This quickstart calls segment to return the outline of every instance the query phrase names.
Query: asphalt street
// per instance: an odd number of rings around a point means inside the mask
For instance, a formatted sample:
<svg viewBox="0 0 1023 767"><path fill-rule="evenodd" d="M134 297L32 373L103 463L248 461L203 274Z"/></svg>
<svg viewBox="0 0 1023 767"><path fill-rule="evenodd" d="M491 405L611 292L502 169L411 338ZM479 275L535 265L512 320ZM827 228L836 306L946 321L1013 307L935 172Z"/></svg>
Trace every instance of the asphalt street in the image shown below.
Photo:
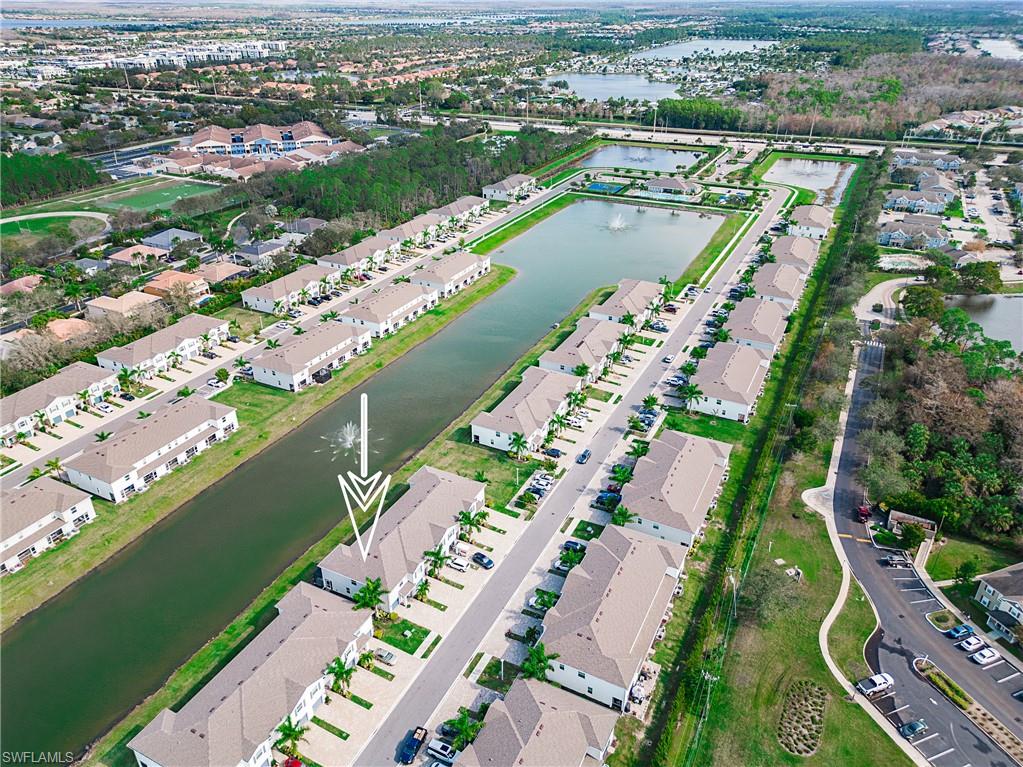
<svg viewBox="0 0 1023 767"><path fill-rule="evenodd" d="M1023 675L1007 661L983 668L967 659L967 654L932 626L924 616L942 606L912 569L893 569L881 563L887 552L872 546L865 525L855 520L854 509L861 503L864 493L855 476L859 461L857 437L871 424L859 415L875 395L864 382L881 369L884 346L873 340L862 347L835 490L834 507L836 525L854 574L870 597L880 617L880 629L869 644L867 658L874 670L890 673L896 681L895 693L877 702L895 725L922 717L930 729L914 741L925 758L941 767L1008 767L1014 763L954 706L913 672L914 659L925 656L940 667L977 701L1019 736L1023 736L1023 704L1009 696L1023 686Z"/></svg>
<svg viewBox="0 0 1023 767"><path fill-rule="evenodd" d="M672 366L661 362L661 352L678 356L687 341L732 280L737 269L785 202L787 190L774 189L762 214L734 249L709 283L710 291L700 294L644 371L635 379L605 426L587 446L592 452L591 460L583 465L573 463L540 507L523 534L486 584L469 609L450 630L402 698L380 725L356 761L357 766L375 767L395 764L397 747L410 730L427 722L503 610L548 543L558 532L579 496L592 489L606 475L608 457L626 430L628 416L640 407L643 397L653 391Z"/></svg>

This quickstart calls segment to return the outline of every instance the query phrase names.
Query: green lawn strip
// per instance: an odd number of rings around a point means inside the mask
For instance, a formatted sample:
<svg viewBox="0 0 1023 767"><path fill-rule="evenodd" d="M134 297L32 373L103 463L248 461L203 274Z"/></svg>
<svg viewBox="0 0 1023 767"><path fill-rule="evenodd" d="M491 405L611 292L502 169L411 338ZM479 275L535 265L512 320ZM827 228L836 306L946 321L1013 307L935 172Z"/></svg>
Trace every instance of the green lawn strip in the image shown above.
<svg viewBox="0 0 1023 767"><path fill-rule="evenodd" d="M370 672L388 681L392 681L396 676L392 673L374 664L369 668Z"/></svg>
<svg viewBox="0 0 1023 767"><path fill-rule="evenodd" d="M751 431L745 424L727 419L715 417L699 413L691 413L672 406L665 406L666 415L663 424L664 428L735 444L744 440Z"/></svg>
<svg viewBox="0 0 1023 767"><path fill-rule="evenodd" d="M864 659L863 649L867 640L876 628L876 619L872 609L857 580L852 577L846 600L828 635L828 646L832 657L847 678L854 682L869 676L871 672Z"/></svg>
<svg viewBox="0 0 1023 767"><path fill-rule="evenodd" d="M300 752L296 752L298 757L302 764L306 767L324 767L316 762L310 759L306 756Z"/></svg>
<svg viewBox="0 0 1023 767"><path fill-rule="evenodd" d="M571 536L586 541L599 537L605 526L585 520L580 520L573 531Z"/></svg>
<svg viewBox="0 0 1023 767"><path fill-rule="evenodd" d="M959 536L945 535L945 542L939 547L933 549L927 561L926 570L933 580L940 581L955 578L957 567L965 561L976 558L979 573L989 573L1023 560L1023 552Z"/></svg>
<svg viewBox="0 0 1023 767"><path fill-rule="evenodd" d="M254 335L264 326L272 323L276 319L262 313L236 306L231 306L216 312L215 317L237 323L237 334L241 337L246 338Z"/></svg>
<svg viewBox="0 0 1023 767"><path fill-rule="evenodd" d="M375 623L374 628L374 636L384 642L411 655L416 652L429 633L430 630L407 619L400 619L394 623L386 620Z"/></svg>
<svg viewBox="0 0 1023 767"><path fill-rule="evenodd" d="M507 693L512 683L519 675L521 671L520 667L509 661L503 661L499 658L491 658L477 680L480 685L503 694Z"/></svg>
<svg viewBox="0 0 1023 767"><path fill-rule="evenodd" d="M440 575L436 576L436 580L454 588L460 590L464 589L464 585Z"/></svg>
<svg viewBox="0 0 1023 767"><path fill-rule="evenodd" d="M435 600L427 598L425 601L426 604L435 609L442 612L446 611L448 609L447 605Z"/></svg>
<svg viewBox="0 0 1023 767"><path fill-rule="evenodd" d="M474 656L464 672L463 673L463 678L469 678L482 658L484 653L478 651Z"/></svg>
<svg viewBox="0 0 1023 767"><path fill-rule="evenodd" d="M367 710L372 709L373 703L355 694L351 694L347 696L349 700Z"/></svg>
<svg viewBox="0 0 1023 767"><path fill-rule="evenodd" d="M887 547L898 547L899 543L898 537L888 529L878 524L874 524L871 528L872 536L874 541L878 546Z"/></svg>
<svg viewBox="0 0 1023 767"><path fill-rule="evenodd" d="M602 402L608 402L615 393L609 391L590 386L583 390L587 397Z"/></svg>
<svg viewBox="0 0 1023 767"><path fill-rule="evenodd" d="M347 365L343 374L326 386L312 387L297 394L240 380L213 399L238 409L239 430L228 440L214 445L141 494L117 506L118 514L101 514L74 537L74 546L51 549L32 561L32 566L0 578L0 596L4 605L0 626L3 630L143 534L150 527L277 440L414 347L427 340L463 312L483 300L513 278L515 270L496 264L491 273L398 333L375 344L370 353L357 358ZM94 503L98 511L106 502L98 499ZM340 543L350 532L345 532L334 544ZM341 524L348 531L348 520ZM278 599L285 591L276 591ZM320 559L330 549L320 552Z"/></svg>
<svg viewBox="0 0 1023 767"><path fill-rule="evenodd" d="M318 717L314 716L311 720L313 724L343 740L349 740L350 734L330 723Z"/></svg>
<svg viewBox="0 0 1023 767"><path fill-rule="evenodd" d="M575 193L564 193L543 204L526 212L478 240L468 243L467 247L474 252L480 254L488 254L507 242L513 239L541 221L566 208L580 198Z"/></svg>
<svg viewBox="0 0 1023 767"><path fill-rule="evenodd" d="M730 214L725 216L724 220L701 251L687 267L681 276L672 284L672 290L676 295L688 284L703 285L702 279L706 271L718 256L722 254L724 249L747 220L747 216L740 214Z"/></svg>
<svg viewBox="0 0 1023 767"><path fill-rule="evenodd" d="M441 640L441 635L436 635L427 649L423 654L422 657L424 660L429 658L429 657L439 644Z"/></svg>

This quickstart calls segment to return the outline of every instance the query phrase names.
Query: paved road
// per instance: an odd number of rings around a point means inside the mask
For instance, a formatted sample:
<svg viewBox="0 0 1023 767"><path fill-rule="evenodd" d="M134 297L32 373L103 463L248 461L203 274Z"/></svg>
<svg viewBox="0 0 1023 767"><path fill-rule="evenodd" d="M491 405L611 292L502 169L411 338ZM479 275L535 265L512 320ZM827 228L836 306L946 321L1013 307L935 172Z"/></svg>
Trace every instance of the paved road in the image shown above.
<svg viewBox="0 0 1023 767"><path fill-rule="evenodd" d="M883 357L883 347L876 341L862 347L834 496L835 521L853 572L868 594L879 612L881 627L868 647L868 659L874 669L890 673L896 679L896 695L882 701L882 711L895 713L890 717L895 725L922 717L931 729L916 743L925 757L941 767L981 766L1008 767L1013 764L978 728L913 672L912 661L925 654L950 675L978 702L996 715L1018 735L1023 735L1023 705L1010 697L1010 693L1023 687L1023 675L1012 677L1016 670L1006 663L984 670L966 659L966 654L930 626L923 615L941 607L912 570L897 570L880 565L884 553L868 543L865 527L853 518L852 510L862 499L862 489L854 477L859 462L856 442L860 432L871 425L859 415L874 393L862 385L864 379L879 372Z"/></svg>
<svg viewBox="0 0 1023 767"><path fill-rule="evenodd" d="M545 500L521 537L483 588L471 607L450 630L402 698L380 725L357 759L356 764L371 767L395 764L397 745L411 729L428 721L549 542L557 533L579 496L606 473L605 461L625 432L627 419L672 367L660 361L661 353L679 355L684 345L730 282L748 252L766 230L788 195L788 191L775 189L765 206L764 212L734 249L710 283L711 292L700 294L648 366L633 382L607 423L587 446L592 452L592 459L585 465L572 464L563 478Z"/></svg>

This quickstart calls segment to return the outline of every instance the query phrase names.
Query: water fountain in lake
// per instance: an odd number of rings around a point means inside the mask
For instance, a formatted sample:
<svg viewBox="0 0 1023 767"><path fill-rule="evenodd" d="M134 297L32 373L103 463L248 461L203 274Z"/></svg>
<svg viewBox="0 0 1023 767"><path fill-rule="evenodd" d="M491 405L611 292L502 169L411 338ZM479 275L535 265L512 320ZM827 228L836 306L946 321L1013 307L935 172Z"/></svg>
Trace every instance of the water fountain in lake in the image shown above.
<svg viewBox="0 0 1023 767"><path fill-rule="evenodd" d="M608 229L613 232L625 231L630 226L621 213L615 213L611 218L607 226Z"/></svg>
<svg viewBox="0 0 1023 767"><path fill-rule="evenodd" d="M347 422L341 428L320 437L327 445L313 452L325 452L331 454L331 463L341 457L354 457L361 446L360 430L358 425L353 422Z"/></svg>

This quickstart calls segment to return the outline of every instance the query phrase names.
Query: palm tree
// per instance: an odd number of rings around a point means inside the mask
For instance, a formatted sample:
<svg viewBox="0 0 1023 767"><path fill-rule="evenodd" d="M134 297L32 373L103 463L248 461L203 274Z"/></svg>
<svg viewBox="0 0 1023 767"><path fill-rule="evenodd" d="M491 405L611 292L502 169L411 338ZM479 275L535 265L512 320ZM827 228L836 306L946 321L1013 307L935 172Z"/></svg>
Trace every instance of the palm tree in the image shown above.
<svg viewBox="0 0 1023 767"><path fill-rule="evenodd" d="M620 505L612 512L611 519L611 524L619 526L625 526L635 521L638 519L637 515L628 510L626 507Z"/></svg>
<svg viewBox="0 0 1023 767"><path fill-rule="evenodd" d="M566 397L570 410L574 410L582 406L586 400L586 395L579 391L573 390Z"/></svg>
<svg viewBox="0 0 1023 767"><path fill-rule="evenodd" d="M425 578L418 583L415 592L415 597L416 599L425 603L427 600L431 583L429 579Z"/></svg>
<svg viewBox="0 0 1023 767"><path fill-rule="evenodd" d="M566 565L570 569L583 561L584 551L572 550L562 550L560 557L560 561Z"/></svg>
<svg viewBox="0 0 1023 767"><path fill-rule="evenodd" d="M179 366L182 359L182 355L175 350L173 350L167 354L171 361L172 368L177 369Z"/></svg>
<svg viewBox="0 0 1023 767"><path fill-rule="evenodd" d="M40 467L36 467L31 470L27 476L27 480L31 482L42 477L46 474Z"/></svg>
<svg viewBox="0 0 1023 767"><path fill-rule="evenodd" d="M703 394L697 385L691 383L687 383L678 387L678 396L683 402L685 408L689 409L693 403L697 402Z"/></svg>
<svg viewBox="0 0 1023 767"><path fill-rule="evenodd" d="M301 335L306 332L301 326L295 326L293 332L294 335Z"/></svg>
<svg viewBox="0 0 1023 767"><path fill-rule="evenodd" d="M630 328L635 328L637 321L636 316L628 312L621 317L621 323Z"/></svg>
<svg viewBox="0 0 1023 767"><path fill-rule="evenodd" d="M266 349L271 350L276 349L280 347L280 342L275 339L268 339L266 343Z"/></svg>
<svg viewBox="0 0 1023 767"><path fill-rule="evenodd" d="M694 375L697 371L698 367L697 367L696 363L690 361L681 366L679 370L684 375L688 377Z"/></svg>
<svg viewBox="0 0 1023 767"><path fill-rule="evenodd" d="M614 482L618 484L623 485L627 483L632 479L633 471L627 467L619 464L613 467L611 473L611 477Z"/></svg>
<svg viewBox="0 0 1023 767"><path fill-rule="evenodd" d="M720 342L726 342L730 340L731 334L729 330L725 328L721 327L716 330L714 336L715 341Z"/></svg>
<svg viewBox="0 0 1023 767"><path fill-rule="evenodd" d="M120 388L124 391L130 391L132 387L132 371L127 368L121 368L118 372L117 377Z"/></svg>
<svg viewBox="0 0 1023 767"><path fill-rule="evenodd" d="M349 666L342 661L340 657L335 657L326 668L326 674L332 676L332 683L331 687L332 691L344 694L350 687L351 682L355 672L355 668Z"/></svg>
<svg viewBox="0 0 1023 767"><path fill-rule="evenodd" d="M476 517L471 511L465 510L458 513L457 519L459 526L466 535L469 542L472 543L472 536L474 532L478 532L482 529L482 525L478 523Z"/></svg>
<svg viewBox="0 0 1023 767"><path fill-rule="evenodd" d="M573 374L579 377L584 378L588 376L590 372L590 367L583 363L579 363L573 370Z"/></svg>
<svg viewBox="0 0 1023 767"><path fill-rule="evenodd" d="M528 648L527 658L524 661L521 668L524 677L528 679L535 679L541 681L546 681L548 668L551 661L559 657L559 655L555 653L548 654L542 642Z"/></svg>
<svg viewBox="0 0 1023 767"><path fill-rule="evenodd" d="M642 403L645 408L653 409L657 407L659 403L659 401L656 395L651 394L644 397Z"/></svg>
<svg viewBox="0 0 1023 767"><path fill-rule="evenodd" d="M96 432L95 437L96 442L103 442L110 438L113 435L109 432L104 431Z"/></svg>
<svg viewBox="0 0 1023 767"><path fill-rule="evenodd" d="M366 669L371 669L373 666L375 657L373 651L365 650L358 656L357 665Z"/></svg>
<svg viewBox="0 0 1023 767"><path fill-rule="evenodd" d="M70 300L74 303L76 310L81 310L81 300L84 294L83 288L79 283L71 282L64 287L64 297Z"/></svg>
<svg viewBox="0 0 1023 767"><path fill-rule="evenodd" d="M320 318L321 323L326 321L335 320L339 317L339 312L331 310L322 314Z"/></svg>
<svg viewBox="0 0 1023 767"><path fill-rule="evenodd" d="M556 413L552 418L551 423L556 433L559 433L567 427L567 415L560 413Z"/></svg>
<svg viewBox="0 0 1023 767"><path fill-rule="evenodd" d="M308 730L308 727L295 723L289 714L280 725L276 728L278 738L275 742L275 747L284 753L294 754L299 742L305 740L304 735Z"/></svg>
<svg viewBox="0 0 1023 767"><path fill-rule="evenodd" d="M519 432L514 432L511 436L510 441L511 451L516 458L521 458L524 453L528 448L528 443L524 435Z"/></svg>
<svg viewBox="0 0 1023 767"><path fill-rule="evenodd" d="M355 609L365 609L376 610L381 602L384 593L381 578L367 580L364 585L353 594L353 600L355 603Z"/></svg>
<svg viewBox="0 0 1023 767"><path fill-rule="evenodd" d="M233 364L234 368L241 368L246 366L249 362L243 356L239 356L241 357L236 358Z"/></svg>
<svg viewBox="0 0 1023 767"><path fill-rule="evenodd" d="M273 314L281 317L284 313L284 300L279 299L274 302L273 307Z"/></svg>
<svg viewBox="0 0 1023 767"><path fill-rule="evenodd" d="M210 334L207 332L200 335L201 346L203 351L209 351L212 341Z"/></svg>
<svg viewBox="0 0 1023 767"><path fill-rule="evenodd" d="M428 573L431 577L436 577L439 570L453 557L446 553L441 545L436 546L438 547L423 552L424 557L429 564Z"/></svg>
<svg viewBox="0 0 1023 767"><path fill-rule="evenodd" d="M622 348L628 348L634 343L636 338L636 334L631 332L626 332L621 335L618 340Z"/></svg>
<svg viewBox="0 0 1023 767"><path fill-rule="evenodd" d="M623 357L623 353L619 350L615 350L608 355L609 366L612 367L620 363Z"/></svg>
<svg viewBox="0 0 1023 767"><path fill-rule="evenodd" d="M310 291L306 288L302 288L298 293L299 298L301 303L307 303L310 296Z"/></svg>
<svg viewBox="0 0 1023 767"><path fill-rule="evenodd" d="M444 723L452 730L452 746L457 751L461 751L474 741L485 724L470 717L467 709L461 708L459 716Z"/></svg>
<svg viewBox="0 0 1023 767"><path fill-rule="evenodd" d="M59 476L63 470L63 466L59 457L55 457L45 462L46 473L54 473Z"/></svg>
<svg viewBox="0 0 1023 767"><path fill-rule="evenodd" d="M89 390L83 390L78 392L76 396L78 397L80 404L80 409L84 411L88 409L88 408L91 403L91 398Z"/></svg>
<svg viewBox="0 0 1023 767"><path fill-rule="evenodd" d="M481 530L482 528L487 522L489 518L489 512L486 508L482 508L473 513L473 523L477 530Z"/></svg>
<svg viewBox="0 0 1023 767"><path fill-rule="evenodd" d="M627 455L638 459L648 454L650 449L649 442L638 441L633 441Z"/></svg>
<svg viewBox="0 0 1023 767"><path fill-rule="evenodd" d="M44 410L39 410L32 414L36 424L36 428L41 432L45 433L48 419L47 415Z"/></svg>

